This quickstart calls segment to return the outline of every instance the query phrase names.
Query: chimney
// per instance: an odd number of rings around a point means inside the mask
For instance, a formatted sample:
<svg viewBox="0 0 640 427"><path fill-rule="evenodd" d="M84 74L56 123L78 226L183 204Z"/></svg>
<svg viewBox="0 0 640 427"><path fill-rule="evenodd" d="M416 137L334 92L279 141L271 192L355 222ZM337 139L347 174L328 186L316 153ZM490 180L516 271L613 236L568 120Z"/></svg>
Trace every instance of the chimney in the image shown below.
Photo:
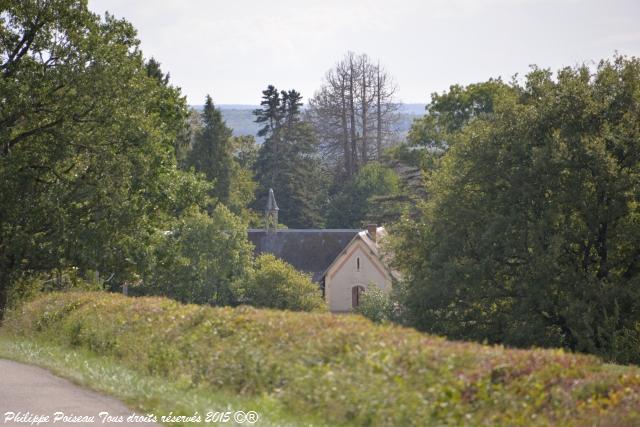
<svg viewBox="0 0 640 427"><path fill-rule="evenodd" d="M367 231L371 239L375 242L377 239L377 224L368 224L367 227Z"/></svg>

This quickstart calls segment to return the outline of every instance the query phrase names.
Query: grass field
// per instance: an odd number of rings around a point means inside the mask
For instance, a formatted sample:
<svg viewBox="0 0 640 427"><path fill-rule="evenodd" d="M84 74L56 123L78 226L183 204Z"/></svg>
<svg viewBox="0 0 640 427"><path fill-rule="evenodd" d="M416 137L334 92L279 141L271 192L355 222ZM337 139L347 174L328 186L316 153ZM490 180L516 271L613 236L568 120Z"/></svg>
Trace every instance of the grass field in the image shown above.
<svg viewBox="0 0 640 427"><path fill-rule="evenodd" d="M149 412L192 412L228 406L244 410L254 410L263 415L263 425L318 425L322 422L333 425L566 425L629 426L640 425L640 368L608 365L594 357L568 354L559 350L513 350L500 347L449 341L396 326L379 326L359 317L236 308L214 308L180 304L164 298L130 298L105 293L49 294L10 314L4 324L0 352L3 356L38 363Z"/></svg>

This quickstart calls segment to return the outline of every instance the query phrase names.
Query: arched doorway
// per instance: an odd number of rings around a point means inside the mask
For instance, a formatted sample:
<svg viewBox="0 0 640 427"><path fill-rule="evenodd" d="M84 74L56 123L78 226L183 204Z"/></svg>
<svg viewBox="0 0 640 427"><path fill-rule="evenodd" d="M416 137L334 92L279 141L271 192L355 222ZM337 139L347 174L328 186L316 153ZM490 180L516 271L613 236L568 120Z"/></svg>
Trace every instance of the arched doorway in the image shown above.
<svg viewBox="0 0 640 427"><path fill-rule="evenodd" d="M361 301L361 297L362 295L365 291L365 287L361 285L357 285L352 287L352 308L355 308L359 306Z"/></svg>

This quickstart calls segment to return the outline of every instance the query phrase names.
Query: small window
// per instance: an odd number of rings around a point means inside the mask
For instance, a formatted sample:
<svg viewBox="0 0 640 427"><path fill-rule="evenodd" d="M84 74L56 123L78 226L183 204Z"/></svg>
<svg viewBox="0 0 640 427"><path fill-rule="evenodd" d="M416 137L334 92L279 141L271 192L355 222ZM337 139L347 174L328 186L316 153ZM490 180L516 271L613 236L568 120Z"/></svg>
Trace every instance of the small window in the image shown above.
<svg viewBox="0 0 640 427"><path fill-rule="evenodd" d="M356 260L357 271L360 271L360 259L358 256Z"/></svg>
<svg viewBox="0 0 640 427"><path fill-rule="evenodd" d="M361 297L365 290L364 286L360 285L359 285L352 287L352 307L355 308L359 306L361 301Z"/></svg>

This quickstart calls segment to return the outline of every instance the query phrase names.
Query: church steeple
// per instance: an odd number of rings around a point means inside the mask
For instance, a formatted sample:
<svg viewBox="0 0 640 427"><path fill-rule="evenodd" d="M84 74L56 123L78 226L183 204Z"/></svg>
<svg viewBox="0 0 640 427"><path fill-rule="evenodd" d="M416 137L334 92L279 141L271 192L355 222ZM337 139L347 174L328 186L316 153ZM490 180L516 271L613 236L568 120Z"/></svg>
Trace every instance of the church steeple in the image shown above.
<svg viewBox="0 0 640 427"><path fill-rule="evenodd" d="M278 224L278 213L279 209L276 202L274 194L273 189L269 189L268 199L265 211L265 230L267 233L272 232L276 233Z"/></svg>

